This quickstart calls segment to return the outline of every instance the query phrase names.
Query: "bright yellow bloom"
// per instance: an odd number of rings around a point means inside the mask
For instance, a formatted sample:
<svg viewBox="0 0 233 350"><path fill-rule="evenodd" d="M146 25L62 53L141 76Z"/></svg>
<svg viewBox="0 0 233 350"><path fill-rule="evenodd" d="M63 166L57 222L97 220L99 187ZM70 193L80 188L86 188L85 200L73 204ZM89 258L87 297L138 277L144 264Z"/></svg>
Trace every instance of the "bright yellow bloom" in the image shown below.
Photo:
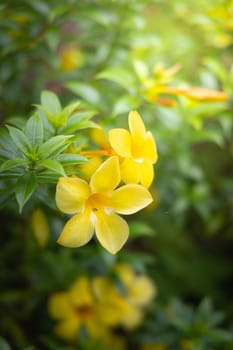
<svg viewBox="0 0 233 350"><path fill-rule="evenodd" d="M126 183L139 183L148 188L152 183L154 176L153 164L157 161L157 151L155 142L152 133L146 130L146 129L142 119L137 111L131 111L129 114L129 131L121 128L116 128L109 131L109 140L112 147L116 154L122 158L120 165L121 179Z"/></svg>
<svg viewBox="0 0 233 350"><path fill-rule="evenodd" d="M67 340L74 340L78 335L81 326L85 327L90 337L95 339L105 337L107 329L103 323L100 323L98 312L93 294L91 290L91 284L88 278L82 275L71 287L68 291L55 292L49 299L48 306L49 313L53 318L57 320L57 324L55 327L55 332L58 336Z"/></svg>
<svg viewBox="0 0 233 350"><path fill-rule="evenodd" d="M146 276L136 274L128 264L119 264L116 268L116 272L119 278L122 288L118 288L111 280L103 277L96 277L93 282L93 289L101 306L104 311L103 318L110 324L118 324L130 330L135 328L142 322L144 311L144 307L150 303L156 294L156 288L150 279Z"/></svg>
<svg viewBox="0 0 233 350"><path fill-rule="evenodd" d="M63 212L69 214L75 214L66 224L58 240L61 245L69 247L79 247L84 245L89 242L95 232L97 237L100 242L110 253L114 254L121 249L128 237L129 233L129 228L127 222L116 213L127 215L135 213L150 204L153 200L151 195L147 189L140 185L132 184L122 186L117 188L120 182L120 173L118 157L114 156L107 159L95 172L92 176L89 184L85 181L79 178L70 177L63 177L59 179L56 191L56 199L57 207Z"/></svg>

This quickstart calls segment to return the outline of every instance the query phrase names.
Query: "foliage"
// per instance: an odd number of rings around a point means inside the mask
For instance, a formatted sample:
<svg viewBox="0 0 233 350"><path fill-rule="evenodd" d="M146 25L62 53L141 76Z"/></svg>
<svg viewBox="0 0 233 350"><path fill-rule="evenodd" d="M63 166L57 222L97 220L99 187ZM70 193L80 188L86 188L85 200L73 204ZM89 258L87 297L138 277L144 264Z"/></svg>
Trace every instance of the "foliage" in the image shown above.
<svg viewBox="0 0 233 350"><path fill-rule="evenodd" d="M233 34L233 2L229 0L215 0L211 2L175 0L129 1L69 0L65 2L23 0L17 3L8 0L0 4L0 91L1 95L0 108L1 117L0 138L0 201L2 222L0 268L1 285L0 294L0 348L22 350L97 350L135 349L140 350L231 350L233 346L232 261L233 214L232 151L232 103L233 73L232 56ZM69 292L76 281L83 276L90 281L102 280L92 286L94 314L102 317L98 324L110 323L110 314L119 318L111 321L111 331L93 338L93 329L87 321L77 327L76 338L68 339L56 332L57 319L49 308L49 302L54 295ZM91 213L85 224L95 220L95 227L104 222L101 233L86 246L71 248L58 245L61 232L67 232L68 215L78 216L83 202ZM99 213L110 215L103 210L106 197L119 215L134 214L110 225L98 217ZM70 310L69 299L83 306L81 312L89 310L81 298L90 295L77 289L75 299L65 298L66 307L60 300L57 314ZM102 240L103 226L110 235L114 234L119 252L109 253L98 242L108 248L111 240ZM82 231L83 227L78 220L71 244L82 245L88 240L78 241L76 230ZM137 304L150 290L149 283L154 292L148 303ZM135 327L124 327L123 314L135 321ZM120 263L130 267L120 277L116 270ZM72 187L59 188L67 181L80 184ZM68 317L67 334L73 329L72 318ZM149 201L142 206L142 191ZM97 313L99 299L105 302ZM121 188L131 189L127 193L119 192ZM121 232L122 240L114 233ZM114 163L112 169L105 166ZM152 194L153 202L146 208L150 201ZM137 196L131 191L137 189Z"/></svg>

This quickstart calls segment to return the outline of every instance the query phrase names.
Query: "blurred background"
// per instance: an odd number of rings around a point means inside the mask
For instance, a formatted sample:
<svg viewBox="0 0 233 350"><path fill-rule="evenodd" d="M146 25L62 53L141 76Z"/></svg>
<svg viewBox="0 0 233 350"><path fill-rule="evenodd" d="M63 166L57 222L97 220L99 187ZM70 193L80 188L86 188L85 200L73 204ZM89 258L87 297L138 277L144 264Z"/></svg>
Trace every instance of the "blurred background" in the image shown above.
<svg viewBox="0 0 233 350"><path fill-rule="evenodd" d="M37 191L20 214L9 185L0 179L1 229L0 280L0 350L116 350L120 349L151 350L233 350L233 161L232 99L233 77L233 0L189 0L117 1L97 0L37 1L23 0L16 2L3 0L0 5L0 111L2 128L7 122L21 128L31 115L35 105L40 103L41 90L49 90L56 94L63 106L78 99L83 107L93 111L93 121L101 125L107 130L114 127L127 127L129 110L138 110L148 130L152 132L156 141L159 156L155 168L155 179L150 189L155 200L152 205L129 218L130 238L121 251L115 255L108 254L94 239L84 247L71 249L60 246L55 242L67 219L55 208L55 184L48 184L45 191ZM107 305L102 303L96 314L96 297L80 311L74 310L75 323L68 316L68 300L76 285L78 298L93 292L81 286L80 278L86 277L100 299L110 295L110 289L114 296ZM89 306L102 323L118 309L117 321L108 322L107 331L97 337L93 335L89 320ZM123 303L127 299L135 315L130 326L120 317L124 312ZM79 144L85 144L92 136L94 128L79 130ZM148 289L140 288L142 276L148 283ZM103 285L96 284L96 278L105 278ZM123 301L119 304L115 295L116 289ZM125 267L124 272L117 273L120 264Z"/></svg>

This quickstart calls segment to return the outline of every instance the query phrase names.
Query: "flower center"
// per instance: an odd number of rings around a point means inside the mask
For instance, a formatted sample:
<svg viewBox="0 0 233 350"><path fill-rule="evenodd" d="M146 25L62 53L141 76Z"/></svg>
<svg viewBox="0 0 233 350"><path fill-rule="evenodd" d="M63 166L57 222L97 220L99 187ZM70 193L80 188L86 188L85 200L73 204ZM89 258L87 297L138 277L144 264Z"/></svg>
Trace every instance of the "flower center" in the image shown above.
<svg viewBox="0 0 233 350"><path fill-rule="evenodd" d="M84 319L90 316L93 312L93 307L90 305L81 305L75 308L75 312L80 318Z"/></svg>

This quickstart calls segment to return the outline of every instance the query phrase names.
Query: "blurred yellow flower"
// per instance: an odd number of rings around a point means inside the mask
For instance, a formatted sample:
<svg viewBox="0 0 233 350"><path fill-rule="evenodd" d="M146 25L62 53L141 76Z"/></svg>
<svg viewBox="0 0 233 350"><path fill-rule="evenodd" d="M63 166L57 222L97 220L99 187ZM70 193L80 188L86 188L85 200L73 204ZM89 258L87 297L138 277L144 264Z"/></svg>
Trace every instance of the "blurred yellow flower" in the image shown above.
<svg viewBox="0 0 233 350"><path fill-rule="evenodd" d="M122 181L128 184L131 183L139 183L148 188L152 183L154 176L153 164L157 161L157 151L155 142L152 133L146 130L146 129L142 119L137 111L130 111L128 122L130 131L120 128L116 128L109 131L109 139L111 146L117 155L121 157L120 168Z"/></svg>
<svg viewBox="0 0 233 350"><path fill-rule="evenodd" d="M181 346L182 350L192 350L193 346L193 341L192 341L188 339L183 339L181 342Z"/></svg>
<svg viewBox="0 0 233 350"><path fill-rule="evenodd" d="M82 53L78 48L73 45L69 44L67 44L62 47L59 53L60 66L61 70L66 71L72 71L78 68L82 65L83 57L82 58Z"/></svg>
<svg viewBox="0 0 233 350"><path fill-rule="evenodd" d="M32 231L36 240L38 243L42 248L46 246L49 236L49 231L50 233L48 222L46 217L43 211L39 208L38 208L34 210L31 216L31 223Z"/></svg>
<svg viewBox="0 0 233 350"><path fill-rule="evenodd" d="M146 99L150 102L156 102L163 105L168 107L172 106L176 104L175 100L168 97L170 95L179 96L183 96L189 99L199 102L207 102L224 101L228 99L228 96L225 92L206 88L195 86L187 87L171 86L167 85L173 80L175 74L180 70L181 66L177 64L166 69L161 65L156 65L153 70L153 77L146 76L140 78L143 88L143 92Z"/></svg>
<svg viewBox="0 0 233 350"><path fill-rule="evenodd" d="M165 93L177 95L181 95L185 97L196 101L203 102L211 102L224 101L228 99L228 95L225 92L201 87L193 86L191 87L183 87L185 88L179 87L165 87L159 92L164 93Z"/></svg>
<svg viewBox="0 0 233 350"><path fill-rule="evenodd" d="M128 223L117 214L127 215L135 213L150 204L153 200L151 195L147 189L140 185L134 184L129 184L116 188L120 182L120 176L119 161L116 156L112 156L105 161L95 172L92 176L89 184L83 179L72 177L63 177L59 179L56 191L56 199L57 207L63 212L69 214L75 214L66 224L58 240L59 244L69 247L78 247L84 245L89 242L95 232L97 237L100 242L110 253L114 254L121 249L128 237L129 233Z"/></svg>
<svg viewBox="0 0 233 350"><path fill-rule="evenodd" d="M118 324L129 330L133 329L139 325L142 321L144 313L144 309L152 300L156 294L156 289L152 281L147 276L141 275L137 275L129 265L125 264L117 264L116 271L121 285L121 289L110 280L104 277L96 277L93 282L93 289L97 297L100 307L105 310L102 316L109 324Z"/></svg>
<svg viewBox="0 0 233 350"><path fill-rule="evenodd" d="M58 336L67 340L74 340L78 335L81 326L85 327L90 338L101 338L105 336L107 330L104 324L100 322L98 312L91 288L91 281L86 277L81 275L75 282L68 291L55 292L50 298L48 304L48 310L51 317L57 320L57 324L55 327L55 332Z"/></svg>

